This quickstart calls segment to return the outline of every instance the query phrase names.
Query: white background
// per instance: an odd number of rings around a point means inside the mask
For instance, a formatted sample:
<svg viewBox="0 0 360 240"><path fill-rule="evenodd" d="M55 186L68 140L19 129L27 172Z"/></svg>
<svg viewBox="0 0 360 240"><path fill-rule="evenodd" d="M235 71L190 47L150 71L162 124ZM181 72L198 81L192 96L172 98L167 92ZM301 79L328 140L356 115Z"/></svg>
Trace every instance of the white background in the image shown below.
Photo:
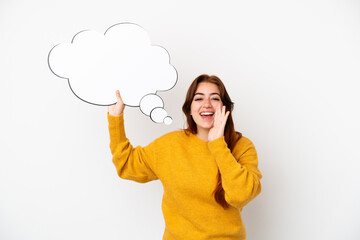
<svg viewBox="0 0 360 240"><path fill-rule="evenodd" d="M164 229L164 222L161 210L162 187L160 181L140 184L118 178L111 161L106 114L108 108L91 105L81 101L72 94L66 80L57 77L48 69L47 56L50 49L58 43L69 42L77 32L87 29L103 32L112 25L121 22L134 22L145 28L154 44L163 46L169 51L172 63L179 73L178 83L170 92L159 93L165 102L165 108L175 121L169 126L154 124L136 108L127 108L125 117L127 133L133 145L145 145L164 133L184 127L184 118L181 109L189 83L201 73L217 74L224 82L235 105L234 119L237 129L254 142L259 156L259 167L264 176L262 180L263 192L243 210L243 216L249 240L360 239L360 170L359 84L360 78L360 1L339 0L257 1L183 1L163 0L103 1L45 0L24 1L0 0L1 149L0 154L0 239L161 239Z"/></svg>

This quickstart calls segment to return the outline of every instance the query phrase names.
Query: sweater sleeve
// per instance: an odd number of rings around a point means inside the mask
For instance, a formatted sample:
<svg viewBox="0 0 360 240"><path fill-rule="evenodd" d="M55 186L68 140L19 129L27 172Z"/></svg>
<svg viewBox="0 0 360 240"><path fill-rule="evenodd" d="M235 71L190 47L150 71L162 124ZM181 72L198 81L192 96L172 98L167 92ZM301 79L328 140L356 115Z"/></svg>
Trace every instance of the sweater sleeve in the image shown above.
<svg viewBox="0 0 360 240"><path fill-rule="evenodd" d="M258 168L258 159L254 144L248 139L242 136L231 153L223 136L208 143L209 149L215 158L221 174L223 188L225 192L225 200L232 206L238 208L242 208L253 199L261 192L261 185L260 180L262 175Z"/></svg>
<svg viewBox="0 0 360 240"><path fill-rule="evenodd" d="M117 172L120 178L131 180L138 182L143 183L158 179L158 178L155 172L156 164L156 149L153 142L148 145L149 146L143 147L138 146L135 148L133 148L125 134L124 121L123 112L119 117L112 116L107 114L109 124L110 144L110 149L113 156L112 160L116 168Z"/></svg>

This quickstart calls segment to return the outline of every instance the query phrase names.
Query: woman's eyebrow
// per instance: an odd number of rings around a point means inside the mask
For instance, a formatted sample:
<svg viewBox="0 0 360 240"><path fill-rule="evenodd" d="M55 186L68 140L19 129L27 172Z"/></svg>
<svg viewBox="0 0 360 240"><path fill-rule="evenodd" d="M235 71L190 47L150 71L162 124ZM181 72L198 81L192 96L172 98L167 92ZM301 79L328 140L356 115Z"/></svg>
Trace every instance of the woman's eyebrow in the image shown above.
<svg viewBox="0 0 360 240"><path fill-rule="evenodd" d="M210 93L210 95L218 95L221 96L219 95L221 94L217 93L213 92L215 93ZM206 95L203 93L195 93L195 95Z"/></svg>

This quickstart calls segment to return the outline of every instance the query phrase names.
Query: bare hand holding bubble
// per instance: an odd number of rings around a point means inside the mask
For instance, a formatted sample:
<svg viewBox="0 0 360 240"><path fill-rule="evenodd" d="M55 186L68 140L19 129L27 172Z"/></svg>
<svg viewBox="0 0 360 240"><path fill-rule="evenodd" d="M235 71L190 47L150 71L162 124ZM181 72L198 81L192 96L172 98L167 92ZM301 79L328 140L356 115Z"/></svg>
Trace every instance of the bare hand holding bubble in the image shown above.
<svg viewBox="0 0 360 240"><path fill-rule="evenodd" d="M116 93L117 103L112 105L108 106L108 111L110 115L115 116L119 116L124 110L125 106L121 97L120 94L119 90L117 90Z"/></svg>
<svg viewBox="0 0 360 240"><path fill-rule="evenodd" d="M163 100L156 93L159 91L167 91L174 87L177 81L177 73L174 67L170 63L169 53L163 48L159 46L151 45L150 39L145 30L136 24L128 23L121 23L111 27L103 34L93 31L82 31L75 35L71 43L65 43L55 46L50 52L48 58L49 67L55 75L67 79L71 90L78 98L90 104L106 106L112 105L116 102L115 106L109 107L109 113L118 114L119 106L115 107L119 102L119 98L115 97L114 91L119 90L121 95L122 103L127 106L140 107L141 111L155 122L160 123L170 124L172 120L165 111Z"/></svg>

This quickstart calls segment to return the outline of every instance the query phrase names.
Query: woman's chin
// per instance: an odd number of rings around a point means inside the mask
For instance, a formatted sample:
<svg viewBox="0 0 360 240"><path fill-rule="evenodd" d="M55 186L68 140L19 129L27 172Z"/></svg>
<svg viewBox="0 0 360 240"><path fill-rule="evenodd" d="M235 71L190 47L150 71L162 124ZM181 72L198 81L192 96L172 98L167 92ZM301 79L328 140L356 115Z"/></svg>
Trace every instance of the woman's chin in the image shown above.
<svg viewBox="0 0 360 240"><path fill-rule="evenodd" d="M198 125L198 128L201 128L208 131L213 127L213 123L208 123L210 124L206 124Z"/></svg>

